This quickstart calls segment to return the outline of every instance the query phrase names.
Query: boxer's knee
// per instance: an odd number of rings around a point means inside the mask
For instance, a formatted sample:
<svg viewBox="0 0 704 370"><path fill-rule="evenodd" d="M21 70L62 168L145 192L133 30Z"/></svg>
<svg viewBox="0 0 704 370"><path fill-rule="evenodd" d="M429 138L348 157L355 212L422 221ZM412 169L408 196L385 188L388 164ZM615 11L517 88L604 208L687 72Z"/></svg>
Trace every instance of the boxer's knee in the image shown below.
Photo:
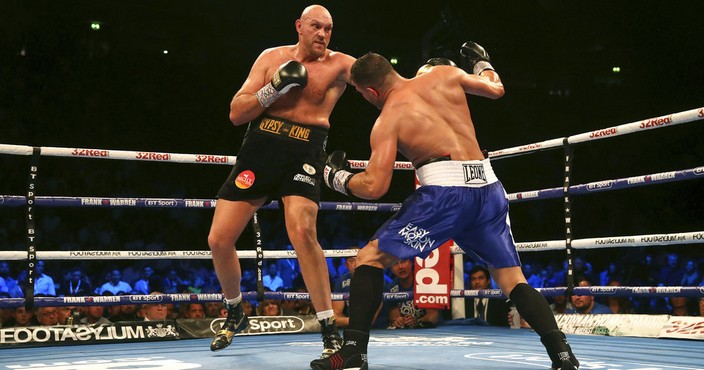
<svg viewBox="0 0 704 370"><path fill-rule="evenodd" d="M390 266L399 259L378 249L378 240L372 240L358 252L356 262L358 266L363 265L367 265L379 268L384 269Z"/></svg>
<svg viewBox="0 0 704 370"><path fill-rule="evenodd" d="M211 251L216 252L222 250L226 247L226 244L225 239L216 235L211 232L208 236L207 241L208 241L208 245Z"/></svg>
<svg viewBox="0 0 704 370"><path fill-rule="evenodd" d="M316 229L314 224L298 221L293 221L291 222L287 221L287 230L289 237L289 239L296 250L317 247L317 242Z"/></svg>
<svg viewBox="0 0 704 370"><path fill-rule="evenodd" d="M311 206L304 202L300 201L296 203L290 202L292 206L286 210L285 221L289 239L296 250L303 249L313 248L318 246L316 224L317 206Z"/></svg>
<svg viewBox="0 0 704 370"><path fill-rule="evenodd" d="M509 296L510 294L517 285L521 283L526 283L526 280L522 272L520 267L514 266L515 267L499 268L491 268L491 274L498 286L503 291L505 295Z"/></svg>
<svg viewBox="0 0 704 370"><path fill-rule="evenodd" d="M209 248L213 253L234 251L236 238L234 238L226 233L218 232L212 229L209 234L207 239Z"/></svg>

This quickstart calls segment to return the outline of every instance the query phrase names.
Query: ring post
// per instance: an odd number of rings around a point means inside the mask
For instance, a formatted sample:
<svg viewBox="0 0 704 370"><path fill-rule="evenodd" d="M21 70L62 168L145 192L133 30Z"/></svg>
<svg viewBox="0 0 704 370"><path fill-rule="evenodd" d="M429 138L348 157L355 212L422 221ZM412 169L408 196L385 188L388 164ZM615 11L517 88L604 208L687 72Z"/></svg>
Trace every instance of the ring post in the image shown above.
<svg viewBox="0 0 704 370"><path fill-rule="evenodd" d="M26 200L26 215L27 237L27 280L24 288L25 306L27 310L32 310L34 303L34 285L36 277L36 266L37 262L36 255L36 235L34 211L36 191L36 182L38 175L38 168L41 155L41 147L33 147L30 162L30 169L28 177L28 182Z"/></svg>
<svg viewBox="0 0 704 370"><path fill-rule="evenodd" d="M256 257L257 273L257 300L260 302L264 300L263 270L263 259L262 234L257 212L255 212L252 219L252 224L254 233Z"/></svg>
<svg viewBox="0 0 704 370"><path fill-rule="evenodd" d="M568 267L566 280L567 286L566 295L571 297L574 287L573 265L572 248L572 237L571 214L571 204L569 191L570 185L571 168L573 157L573 148L570 146L567 137L564 141L565 164L563 193L564 199L565 227L565 235L566 255Z"/></svg>

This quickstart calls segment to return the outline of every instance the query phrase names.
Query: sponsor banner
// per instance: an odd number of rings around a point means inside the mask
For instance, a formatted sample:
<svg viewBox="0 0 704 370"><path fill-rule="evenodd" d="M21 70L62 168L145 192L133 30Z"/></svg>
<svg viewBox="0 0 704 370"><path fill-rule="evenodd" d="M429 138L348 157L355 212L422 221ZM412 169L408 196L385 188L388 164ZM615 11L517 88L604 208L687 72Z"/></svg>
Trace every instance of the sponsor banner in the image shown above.
<svg viewBox="0 0 704 370"><path fill-rule="evenodd" d="M613 127L609 128L592 131L589 135L589 138L595 138L607 136L614 135L618 134L618 127Z"/></svg>
<svg viewBox="0 0 704 370"><path fill-rule="evenodd" d="M277 334L308 333L320 333L320 325L315 315L305 315L301 316L249 316L249 326L243 331L237 334L237 336L250 335ZM177 320L179 333L180 338L212 338L217 331L219 331L224 321L224 317L214 319L181 319Z"/></svg>
<svg viewBox="0 0 704 370"><path fill-rule="evenodd" d="M518 150L521 151L527 151L534 150L542 148L542 144L540 143L532 143L534 144L523 145L525 146L520 146Z"/></svg>
<svg viewBox="0 0 704 370"><path fill-rule="evenodd" d="M613 180L604 180L606 181L595 182L587 184L586 189L587 187L587 191L592 191L606 189L610 188L613 186L614 182Z"/></svg>
<svg viewBox="0 0 704 370"><path fill-rule="evenodd" d="M394 302L401 301L406 301L412 299L414 295L410 292L387 292L383 294L384 298L384 301Z"/></svg>
<svg viewBox="0 0 704 370"><path fill-rule="evenodd" d="M699 176L704 175L704 167L698 167L693 169L693 173L695 176Z"/></svg>
<svg viewBox="0 0 704 370"><path fill-rule="evenodd" d="M704 340L704 317L678 316L671 316L658 335L659 338L674 338L695 339Z"/></svg>
<svg viewBox="0 0 704 370"><path fill-rule="evenodd" d="M565 250L565 240L554 240L552 241L544 241L526 242L522 242L516 243L517 250L520 252L527 251L557 250Z"/></svg>
<svg viewBox="0 0 704 370"><path fill-rule="evenodd" d="M88 257L92 258L97 257L119 257L123 254L119 251L69 251L68 253L69 257Z"/></svg>
<svg viewBox="0 0 704 370"><path fill-rule="evenodd" d="M77 344L92 343L167 340L179 339L179 335L174 321L162 321L156 322L145 321L141 322L118 323L109 325L91 326L78 325L74 326L42 326L16 327L0 329L0 346L13 345L17 346Z"/></svg>
<svg viewBox="0 0 704 370"><path fill-rule="evenodd" d="M198 154L196 155L195 156L195 162L198 163L206 163L223 164L227 164L228 162L228 156L222 155L204 155Z"/></svg>
<svg viewBox="0 0 704 370"><path fill-rule="evenodd" d="M283 293L284 300L308 300L311 298L310 297L309 293L297 292L283 292L282 295Z"/></svg>
<svg viewBox="0 0 704 370"><path fill-rule="evenodd" d="M518 193L515 195L515 199L527 199L538 198L539 196L539 191L527 191L529 192L524 192Z"/></svg>
<svg viewBox="0 0 704 370"><path fill-rule="evenodd" d="M450 290L452 279L452 256L450 252L450 248L455 242L449 241L434 250L426 259L415 257L415 272L414 303L419 308L439 308L437 309L449 308L450 300Z"/></svg>
<svg viewBox="0 0 704 370"><path fill-rule="evenodd" d="M646 129L655 128L660 126L672 124L673 122L671 114L670 116L661 117L644 120L640 122L639 127L641 129Z"/></svg>
<svg viewBox="0 0 704 370"><path fill-rule="evenodd" d="M209 200L186 199L185 199L184 201L185 203L185 207L190 208L214 208L215 204L216 203Z"/></svg>
<svg viewBox="0 0 704 370"><path fill-rule="evenodd" d="M170 161L171 159L171 154L169 153L146 152L136 152L135 156L134 158L138 160L161 161Z"/></svg>
<svg viewBox="0 0 704 370"><path fill-rule="evenodd" d="M635 243L636 243L636 239L632 237L611 237L609 238L602 238L596 239L594 240L594 244L599 245L613 245L620 244L631 245Z"/></svg>
<svg viewBox="0 0 704 370"><path fill-rule="evenodd" d="M138 205L138 198L104 198L84 197L79 199L81 206L108 206L121 207L125 206L130 207L136 207L140 205L145 202L140 201ZM153 203L149 206L158 206L152 202L155 200L149 200Z"/></svg>
<svg viewBox="0 0 704 370"><path fill-rule="evenodd" d="M368 166L368 161L364 160L348 160L351 169L364 169ZM413 170L414 168L411 162L394 162L394 170Z"/></svg>
<svg viewBox="0 0 704 370"><path fill-rule="evenodd" d="M102 158L110 157L110 153L108 150L88 149L78 148L74 148L70 150L71 156L78 157L104 157Z"/></svg>
<svg viewBox="0 0 704 370"><path fill-rule="evenodd" d="M626 315L616 314L586 315L574 314L568 315L562 314L555 316L559 327L564 333L579 334L587 334L617 336L657 337L665 324L668 320L668 315Z"/></svg>
<svg viewBox="0 0 704 370"><path fill-rule="evenodd" d="M147 207L177 207L178 205L178 200L176 199L145 199L143 204Z"/></svg>

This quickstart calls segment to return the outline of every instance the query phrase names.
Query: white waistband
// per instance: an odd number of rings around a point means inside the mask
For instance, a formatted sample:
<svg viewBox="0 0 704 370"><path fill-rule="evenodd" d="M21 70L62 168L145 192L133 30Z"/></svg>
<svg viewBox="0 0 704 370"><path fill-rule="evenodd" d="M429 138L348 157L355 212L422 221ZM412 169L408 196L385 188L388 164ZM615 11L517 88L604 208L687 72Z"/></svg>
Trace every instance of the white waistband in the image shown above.
<svg viewBox="0 0 704 370"><path fill-rule="evenodd" d="M498 181L491 166L489 158L484 160L460 161L440 161L427 164L418 168L416 173L421 186L431 185L438 186L452 186L475 187L481 187Z"/></svg>

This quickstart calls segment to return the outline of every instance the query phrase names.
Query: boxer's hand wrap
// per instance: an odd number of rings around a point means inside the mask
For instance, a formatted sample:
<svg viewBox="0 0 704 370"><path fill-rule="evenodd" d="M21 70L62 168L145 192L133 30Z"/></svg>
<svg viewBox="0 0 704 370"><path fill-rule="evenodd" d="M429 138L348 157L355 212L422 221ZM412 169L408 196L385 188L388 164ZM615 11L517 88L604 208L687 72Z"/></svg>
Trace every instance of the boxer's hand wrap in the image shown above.
<svg viewBox="0 0 704 370"><path fill-rule="evenodd" d="M292 60L281 65L273 75L270 83L261 88L256 94L258 101L263 107L267 108L282 95L287 93L290 89L296 86L303 88L307 85L307 72L302 63Z"/></svg>
<svg viewBox="0 0 704 370"><path fill-rule="evenodd" d="M349 167L349 164L346 158L346 152L338 150L329 155L328 155L323 174L324 181L327 186L332 189L346 195L350 195L348 184L351 178L354 174L348 171Z"/></svg>
<svg viewBox="0 0 704 370"><path fill-rule="evenodd" d="M479 62L473 66L473 74L478 75L479 75L484 71L486 70L490 70L494 71L494 69L492 65L488 62L485 61L481 61Z"/></svg>
<svg viewBox="0 0 704 370"><path fill-rule="evenodd" d="M466 59L468 63L472 68L472 74L478 75L485 70L494 70L493 66L490 63L490 58L488 54L484 48L478 44L472 41L468 41L462 45L460 50L460 54Z"/></svg>

